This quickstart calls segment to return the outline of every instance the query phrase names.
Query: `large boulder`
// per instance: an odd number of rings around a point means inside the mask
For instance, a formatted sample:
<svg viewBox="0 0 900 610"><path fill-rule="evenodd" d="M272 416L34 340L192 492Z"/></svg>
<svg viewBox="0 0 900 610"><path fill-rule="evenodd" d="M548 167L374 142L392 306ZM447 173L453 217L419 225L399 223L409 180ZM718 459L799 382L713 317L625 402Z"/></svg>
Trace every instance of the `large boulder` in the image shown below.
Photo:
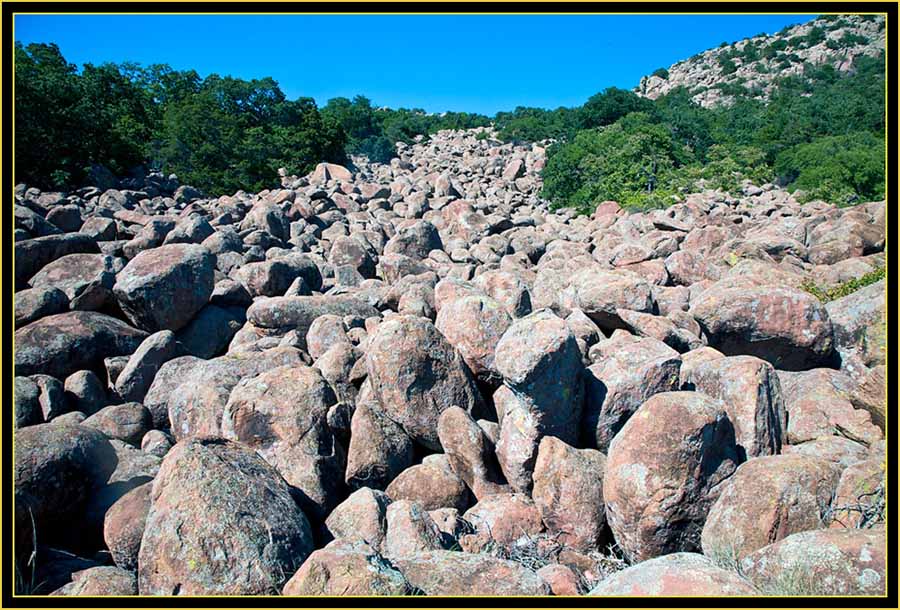
<svg viewBox="0 0 900 610"><path fill-rule="evenodd" d="M17 329L43 317L65 312L69 309L69 300L64 292L54 287L34 288L16 291L14 303L15 327Z"/></svg>
<svg viewBox="0 0 900 610"><path fill-rule="evenodd" d="M451 301L443 306L438 313L435 323L436 328L442 333L449 343L457 349L466 363L475 375L486 381L495 381L500 378L494 363L496 346L512 321L508 312L499 302L489 297L477 295L464 297Z"/></svg>
<svg viewBox="0 0 900 610"><path fill-rule="evenodd" d="M549 532L559 536L558 540L566 546L583 551L596 551L601 547L607 523L603 494L603 482L606 466L606 456L594 449L577 449L554 437L547 436L541 440L533 477L534 483L532 497Z"/></svg>
<svg viewBox="0 0 900 610"><path fill-rule="evenodd" d="M325 532L334 539L355 540L364 542L377 551L381 551L386 531L386 510L392 499L384 492L364 487L353 492L350 496L331 511L325 522Z"/></svg>
<svg viewBox="0 0 900 610"><path fill-rule="evenodd" d="M517 491L528 492L532 485L531 477L540 439L548 434L571 444L577 443L580 430L583 394L581 353L574 336L565 321L548 310L540 310L514 322L504 334L497 346L494 365L502 376L504 385L495 393L494 400L501 426L497 449L497 456L506 479Z"/></svg>
<svg viewBox="0 0 900 610"><path fill-rule="evenodd" d="M856 409L851 399L856 386L849 377L838 371L823 368L800 372L782 372L779 376L781 382L788 422L786 433L786 441L794 445L837 434L871 445L883 438L881 429L873 423L871 414L865 409Z"/></svg>
<svg viewBox="0 0 900 610"><path fill-rule="evenodd" d="M209 438L187 440L175 446L166 457L153 485L150 508L139 554L139 590L142 595L201 595L222 594L245 595L276 594L314 549L309 523L291 495L290 488L272 467L250 449L230 441Z"/></svg>
<svg viewBox="0 0 900 610"><path fill-rule="evenodd" d="M148 513L150 508L152 483L147 482L127 492L112 505L104 518L104 540L116 565L122 569L134 571L138 564L138 556Z"/></svg>
<svg viewBox="0 0 900 610"><path fill-rule="evenodd" d="M452 595L458 596L473 595L503 596L508 595L547 595L550 591L548 585L532 571L516 562L496 558L486 554L476 554L452 551L434 550L393 559L392 563L402 572L412 586L429 596Z"/></svg>
<svg viewBox="0 0 900 610"><path fill-rule="evenodd" d="M390 419L383 413L374 398L370 384L367 379L363 384L357 397L356 408L352 415L345 478L347 485L352 489L367 487L382 490L398 475L414 463L414 451L413 442L401 426Z"/></svg>
<svg viewBox="0 0 900 610"><path fill-rule="evenodd" d="M821 303L813 296L797 289L770 285L759 285L723 280L709 288L691 302L691 314L697 319L711 346L728 355L753 355L768 361L778 369L791 370L803 370L829 364L834 348L832 325L829 314Z"/></svg>
<svg viewBox="0 0 900 610"><path fill-rule="evenodd" d="M247 321L257 328L284 331L295 330L304 341L311 326L316 319L324 315L355 316L362 318L377 317L380 312L363 299L354 295L334 295L330 296L289 296L260 299L247 309Z"/></svg>
<svg viewBox="0 0 900 610"><path fill-rule="evenodd" d="M340 539L312 553L296 573L292 576L283 589L283 594L289 596L375 596L379 595L390 596L407 595L413 592L411 587L402 573L370 546L363 542Z"/></svg>
<svg viewBox="0 0 900 610"><path fill-rule="evenodd" d="M165 330L153 334L143 341L136 351L130 357L128 363L118 376L114 385L118 397L126 401L143 401L147 391L153 383L154 377L161 366L176 356L178 351L175 335L171 331Z"/></svg>
<svg viewBox="0 0 900 610"><path fill-rule="evenodd" d="M602 451L607 451L612 440L638 408L652 396L659 393L678 390L681 359L676 351L658 340L650 338L636 338L622 331L616 331L611 339L598 343L591 352L596 356L596 363L587 368L584 375L585 385L584 429L582 433L585 443Z"/></svg>
<svg viewBox="0 0 900 610"><path fill-rule="evenodd" d="M795 533L750 554L740 564L741 573L756 585L762 595L859 596L884 596L887 591L887 578L886 534L884 528L866 529L854 529L834 530L821 529Z"/></svg>
<svg viewBox="0 0 900 610"><path fill-rule="evenodd" d="M138 592L135 574L131 571L117 567L109 566L97 566L72 573L72 582L65 585L54 591L49 595L60 596L136 596Z"/></svg>
<svg viewBox="0 0 900 610"><path fill-rule="evenodd" d="M221 434L222 418L232 390L241 380L281 366L305 364L302 352L291 347L278 347L248 356L239 354L226 355L209 361L200 361L190 366L183 376L179 375L180 384L169 395L166 405L172 434L179 440L192 436L217 436Z"/></svg>
<svg viewBox="0 0 900 610"><path fill-rule="evenodd" d="M122 260L100 254L72 254L62 257L42 268L28 283L34 288L58 288L64 292L69 301L71 309L88 310L97 310L104 306L112 295L111 291L116 278L116 272L121 268Z"/></svg>
<svg viewBox="0 0 900 610"><path fill-rule="evenodd" d="M435 454L425 458L422 463L411 466L395 477L387 487L385 491L392 500L406 500L413 501L427 511L445 508L453 508L463 512L471 503L471 497L467 486L451 467L445 455Z"/></svg>
<svg viewBox="0 0 900 610"><path fill-rule="evenodd" d="M213 255L204 247L193 244L172 244L144 251L134 257L118 275L113 290L123 311L130 321L140 328L153 332L166 329L175 331L185 326L198 311L208 302L213 290L215 261Z"/></svg>
<svg viewBox="0 0 900 610"><path fill-rule="evenodd" d="M452 406L458 406L470 412L483 408L481 396L472 376L459 354L427 319L409 316L399 316L382 322L370 339L367 351L367 369L374 396L385 415L398 424L416 441L432 449L440 449L437 426L441 412Z"/></svg>
<svg viewBox="0 0 900 610"><path fill-rule="evenodd" d="M26 288L26 282L45 266L58 259L71 254L82 253L100 253L99 247L91 235L80 233L67 233L50 235L15 242L15 283L17 288Z"/></svg>
<svg viewBox="0 0 900 610"><path fill-rule="evenodd" d="M828 523L823 522L838 482L839 468L834 464L823 459L797 455L777 455L754 458L742 464L732 478L723 487L720 495L709 511L702 534L703 553L727 565L739 561L754 551L796 532L821 528Z"/></svg>
<svg viewBox="0 0 900 610"><path fill-rule="evenodd" d="M427 258L431 250L443 250L443 245L437 229L429 222L422 220L417 220L398 228L397 233L385 244L384 251L385 255L393 254L406 256L414 260L421 260Z"/></svg>
<svg viewBox="0 0 900 610"><path fill-rule="evenodd" d="M610 445L603 488L607 519L619 547L630 561L641 561L669 553L699 550L701 533L709 508L717 498L723 482L736 471L738 456L733 427L720 403L695 392L667 392L654 395L631 417Z"/></svg>
<svg viewBox="0 0 900 610"><path fill-rule="evenodd" d="M507 491L500 467L495 455L493 442L475 420L461 408L453 406L443 412L438 423L438 431L440 442L444 450L450 467L479 500L488 495Z"/></svg>
<svg viewBox="0 0 900 610"><path fill-rule="evenodd" d="M886 296L885 281L883 280L843 297L830 302L824 306L833 325L835 346L840 352L856 351L867 366L874 366L885 363L885 353L887 345L886 322Z"/></svg>
<svg viewBox="0 0 900 610"><path fill-rule="evenodd" d="M709 559L698 553L678 552L640 562L606 578L588 594L592 596L629 596L642 597L646 596L661 597L671 596L698 597L750 596L759 594L751 584L734 572L716 566Z"/></svg>
<svg viewBox="0 0 900 610"><path fill-rule="evenodd" d="M591 266L578 271L567 280L567 287L560 296L560 302L565 310L580 309L602 329L624 328L624 324L616 311L620 309L643 312L651 312L653 308L653 299L649 283L636 273L624 270L609 270L596 266Z"/></svg>
<svg viewBox="0 0 900 610"><path fill-rule="evenodd" d="M96 312L76 311L44 317L15 331L15 364L16 374L24 376L41 373L63 379L75 372L86 369L105 375L103 360L108 357L128 355L134 352L146 337L146 333L108 315Z"/></svg>
<svg viewBox="0 0 900 610"><path fill-rule="evenodd" d="M327 423L327 411L337 401L333 391L317 369L293 364L275 368L241 380L232 391L222 417L222 436L237 441L253 449L278 471L290 485L302 493L301 505L306 514L321 521L344 497L343 476L346 458L343 449L336 441Z"/></svg>
<svg viewBox="0 0 900 610"><path fill-rule="evenodd" d="M15 464L15 490L18 532L22 534L31 528L32 521L39 545L51 544L55 541L69 539L71 524L81 519L88 500L113 472L117 464L116 452L105 435L96 430L76 425L48 423L30 426L16 431ZM17 535L17 555L31 543L32 531L25 535Z"/></svg>
<svg viewBox="0 0 900 610"><path fill-rule="evenodd" d="M788 420L782 395L779 378L771 364L754 356L733 356L709 360L691 368L681 379L686 387L720 400L734 426L737 443L746 457L779 454L786 438Z"/></svg>
<svg viewBox="0 0 900 610"><path fill-rule="evenodd" d="M540 511L531 498L524 494L516 493L498 493L485 497L464 513L463 519L475 529L474 533L463 536L460 541L463 550L470 552L479 552L493 547L503 549L511 553L517 547L524 547L545 530Z"/></svg>

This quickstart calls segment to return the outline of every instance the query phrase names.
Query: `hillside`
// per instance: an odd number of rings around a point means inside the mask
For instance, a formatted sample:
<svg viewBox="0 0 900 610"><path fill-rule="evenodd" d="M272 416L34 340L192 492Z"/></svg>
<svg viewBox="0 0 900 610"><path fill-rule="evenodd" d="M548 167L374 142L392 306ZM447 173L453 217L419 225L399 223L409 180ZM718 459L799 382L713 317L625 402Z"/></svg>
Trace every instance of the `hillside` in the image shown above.
<svg viewBox="0 0 900 610"><path fill-rule="evenodd" d="M773 35L763 34L705 51L669 67L665 74L644 76L634 91L650 99L656 99L679 87L686 87L695 102L704 107L712 107L732 102L736 88L743 88L749 96L766 100L773 89L777 79L793 75L802 75L807 63L816 66L829 65L839 72L846 72L851 69L854 59L862 55L876 56L885 50L884 18L879 16L843 15L821 17L806 23L787 28Z"/></svg>

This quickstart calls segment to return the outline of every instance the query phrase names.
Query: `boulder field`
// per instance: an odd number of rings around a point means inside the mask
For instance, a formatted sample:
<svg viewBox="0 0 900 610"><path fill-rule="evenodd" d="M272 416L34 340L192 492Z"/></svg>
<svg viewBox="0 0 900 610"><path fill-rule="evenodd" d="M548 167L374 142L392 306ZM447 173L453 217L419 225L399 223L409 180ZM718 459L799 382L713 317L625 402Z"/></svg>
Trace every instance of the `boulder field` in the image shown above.
<svg viewBox="0 0 900 610"><path fill-rule="evenodd" d="M746 185L740 197L712 190L687 194L669 208L637 212L603 201L590 216L550 208L540 196L544 146L501 143L490 130L445 131L398 148L391 163L321 164L307 176L280 175L281 188L212 198L157 172L120 180L114 189L48 193L19 184L15 204L15 551L21 592L67 595L877 595L885 592L885 280L824 304L808 287L830 288L885 266L885 201L840 208L819 201L802 205L775 185Z"/></svg>

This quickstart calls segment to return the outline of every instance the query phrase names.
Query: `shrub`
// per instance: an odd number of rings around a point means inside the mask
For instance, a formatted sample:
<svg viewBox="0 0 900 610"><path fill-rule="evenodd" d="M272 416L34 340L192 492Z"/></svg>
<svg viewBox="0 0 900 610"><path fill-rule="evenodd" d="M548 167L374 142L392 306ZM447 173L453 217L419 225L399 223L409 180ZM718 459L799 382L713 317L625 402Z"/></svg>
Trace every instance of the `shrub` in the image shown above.
<svg viewBox="0 0 900 610"><path fill-rule="evenodd" d="M665 68L657 68L652 74L652 76L655 76L664 79L668 79L669 73L667 69Z"/></svg>
<svg viewBox="0 0 900 610"><path fill-rule="evenodd" d="M734 73L737 69L735 62L728 58L724 58L720 56L718 61L723 75L728 75Z"/></svg>
<svg viewBox="0 0 900 610"><path fill-rule="evenodd" d="M808 143L798 145L782 152L775 161L775 169L781 182L789 185L792 189L802 189L806 194L807 200L820 199L840 205L848 205L858 202L884 198L884 169L885 153L884 140L868 132L857 132L846 135L822 137Z"/></svg>

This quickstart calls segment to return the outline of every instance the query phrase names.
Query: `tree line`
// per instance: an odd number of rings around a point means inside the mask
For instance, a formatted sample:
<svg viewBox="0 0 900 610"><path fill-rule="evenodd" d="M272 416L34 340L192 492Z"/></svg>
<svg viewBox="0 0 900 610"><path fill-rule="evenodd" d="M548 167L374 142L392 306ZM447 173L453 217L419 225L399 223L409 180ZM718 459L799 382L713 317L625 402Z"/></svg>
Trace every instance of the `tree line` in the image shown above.
<svg viewBox="0 0 900 610"><path fill-rule="evenodd" d="M247 80L175 70L166 65L111 64L75 66L66 61L55 44L15 44L16 181L45 188L58 188L82 184L92 164L102 164L119 176L145 165L172 174L212 195L276 187L278 167L301 176L322 161L346 163L352 153L385 163L395 156L395 144L448 128L461 129L493 125L503 141L551 141L542 194L556 206L572 206L588 214L602 200L612 199L634 208L661 207L702 186L737 193L744 178L759 184L770 180L801 191L804 199L818 198L842 205L884 197L884 57L858 57L849 73L839 73L829 66L805 65L802 74L781 79L766 102L756 92L731 84L721 92L734 98L731 104L705 109L692 101L692 92L679 88L653 101L629 91L612 87L591 97L582 106L552 110L521 107L491 117L465 112L430 114L420 109L377 108L364 96L331 99L320 109L312 98L288 99L273 78Z"/></svg>

